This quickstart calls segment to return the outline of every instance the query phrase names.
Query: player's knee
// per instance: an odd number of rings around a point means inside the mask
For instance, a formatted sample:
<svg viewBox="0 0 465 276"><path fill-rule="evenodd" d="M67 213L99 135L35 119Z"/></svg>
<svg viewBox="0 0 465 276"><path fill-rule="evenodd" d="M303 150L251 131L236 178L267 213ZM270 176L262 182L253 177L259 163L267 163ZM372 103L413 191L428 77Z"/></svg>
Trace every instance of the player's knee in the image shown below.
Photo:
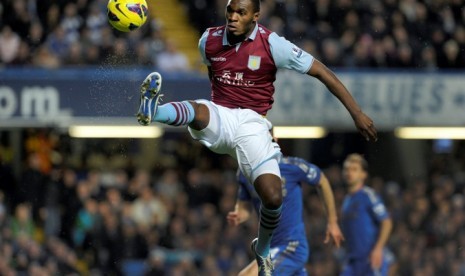
<svg viewBox="0 0 465 276"><path fill-rule="evenodd" d="M278 209L282 204L282 194L280 190L270 194L266 200L266 203L264 199L263 202L263 203L266 208L271 209Z"/></svg>
<svg viewBox="0 0 465 276"><path fill-rule="evenodd" d="M275 209L279 208L282 204L282 191L281 180L278 176L271 174L265 174L259 176L255 181L254 185L256 190L259 195L263 205L269 209Z"/></svg>
<svg viewBox="0 0 465 276"><path fill-rule="evenodd" d="M194 101L190 101L195 113L195 116L193 122L189 124L190 127L196 130L201 130L207 127L209 123L210 117L210 113L208 107L205 105Z"/></svg>

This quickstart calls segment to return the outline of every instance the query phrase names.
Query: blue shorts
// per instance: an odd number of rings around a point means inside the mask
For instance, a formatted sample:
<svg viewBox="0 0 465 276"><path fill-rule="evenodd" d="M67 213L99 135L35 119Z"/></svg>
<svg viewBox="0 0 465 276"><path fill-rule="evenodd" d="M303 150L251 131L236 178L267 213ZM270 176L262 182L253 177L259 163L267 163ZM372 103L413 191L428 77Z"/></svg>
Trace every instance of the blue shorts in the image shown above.
<svg viewBox="0 0 465 276"><path fill-rule="evenodd" d="M383 250L383 260L382 264L380 268L376 270L372 268L368 257L359 259L348 259L344 265L341 276L387 276L389 272L389 268L394 261L394 257L392 253L388 250Z"/></svg>
<svg viewBox="0 0 465 276"><path fill-rule="evenodd" d="M305 268L305 265L308 259L309 254L309 250L307 244L297 241L292 241L286 245L282 245L270 248L270 253L275 269L273 275L280 276L304 276L308 275L308 274Z"/></svg>

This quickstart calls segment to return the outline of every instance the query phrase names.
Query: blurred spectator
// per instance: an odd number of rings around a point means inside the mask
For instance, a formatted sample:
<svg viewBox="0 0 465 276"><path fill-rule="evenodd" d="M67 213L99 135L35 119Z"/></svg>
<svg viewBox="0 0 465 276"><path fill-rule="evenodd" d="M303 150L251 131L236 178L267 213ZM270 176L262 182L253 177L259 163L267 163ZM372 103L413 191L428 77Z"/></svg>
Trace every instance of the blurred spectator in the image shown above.
<svg viewBox="0 0 465 276"><path fill-rule="evenodd" d="M7 214L7 208L5 200L5 195L1 190L0 193L0 227L3 226L5 226Z"/></svg>
<svg viewBox="0 0 465 276"><path fill-rule="evenodd" d="M45 20L44 25L45 33L50 33L58 27L60 22L61 14L59 6L55 4L54 4L50 6L49 6L48 10L46 10Z"/></svg>
<svg viewBox="0 0 465 276"><path fill-rule="evenodd" d="M22 38L26 38L29 31L30 26L31 22L31 17L34 15L31 10L28 10L28 4L26 0L16 0L14 1L9 1L6 6L5 15L5 23L11 27L15 33L16 33Z"/></svg>
<svg viewBox="0 0 465 276"><path fill-rule="evenodd" d="M0 144L0 192L3 198L2 203L4 203L10 207L14 202L15 195L17 187L16 180L11 166L8 161L8 149L6 149Z"/></svg>
<svg viewBox="0 0 465 276"><path fill-rule="evenodd" d="M153 227L153 226L162 227L166 226L168 222L168 214L166 208L163 203L153 192L150 186L144 186L140 191L138 199L134 201L132 209L133 218L139 228L140 227L146 229Z"/></svg>
<svg viewBox="0 0 465 276"><path fill-rule="evenodd" d="M58 56L57 56L51 52L50 51L45 45L42 45L35 53L35 54L32 59L32 64L38 68L51 69L56 69L60 67L62 63L61 62Z"/></svg>
<svg viewBox="0 0 465 276"><path fill-rule="evenodd" d="M156 59L157 55L161 53L165 47L163 35L160 29L160 27L156 26L156 23L150 22L151 30L150 35L147 39L147 43L148 51L151 55L152 63L156 64Z"/></svg>
<svg viewBox="0 0 465 276"><path fill-rule="evenodd" d="M124 259L145 260L148 256L148 250L146 241L142 235L142 233L138 231L137 226L134 222L127 221L122 224L122 238L123 236L122 245L123 251L122 258Z"/></svg>
<svg viewBox="0 0 465 276"><path fill-rule="evenodd" d="M184 54L178 51L176 44L173 40L167 40L165 43L165 50L160 53L157 57L156 62L155 62L160 70L164 72L182 72L187 71L190 69L187 58Z"/></svg>
<svg viewBox="0 0 465 276"><path fill-rule="evenodd" d="M113 67L126 66L128 66L134 63L135 61L132 56L130 51L129 48L127 40L121 39L123 38L119 38L115 40L112 48L108 54L105 60L105 63Z"/></svg>
<svg viewBox="0 0 465 276"><path fill-rule="evenodd" d="M443 53L444 59L440 59L438 65L441 68L464 68L465 66L465 54L460 52L460 49L458 43L454 40L450 40L446 41L443 46Z"/></svg>
<svg viewBox="0 0 465 276"><path fill-rule="evenodd" d="M169 169L164 172L155 186L155 191L163 198L168 201L173 201L181 191L182 189L182 185L180 182L178 174L175 170L171 169Z"/></svg>
<svg viewBox="0 0 465 276"><path fill-rule="evenodd" d="M152 66L153 64L151 54L149 51L148 45L145 43L140 42L135 45L135 53L136 59L135 63L140 65L143 66Z"/></svg>
<svg viewBox="0 0 465 276"><path fill-rule="evenodd" d="M40 168L41 164L41 160L38 153L32 153L28 155L27 162L27 167L24 171L21 179L17 188L17 198L18 202L25 202L30 204L33 209L34 213L34 217L37 218L39 210L43 205L44 193L46 186L46 180L45 175L41 172Z"/></svg>
<svg viewBox="0 0 465 276"><path fill-rule="evenodd" d="M64 9L63 19L62 19L60 24L65 34L65 38L68 43L73 43L77 41L78 41L80 35L79 32L80 28L83 23L83 19L79 16L76 4L74 3L67 3Z"/></svg>
<svg viewBox="0 0 465 276"><path fill-rule="evenodd" d="M430 71L436 69L438 66L436 60L436 54L433 48L429 46L426 47L421 50L421 58L420 67L425 68L425 69Z"/></svg>
<svg viewBox="0 0 465 276"><path fill-rule="evenodd" d="M97 65L101 63L101 58L100 49L98 46L94 45L90 45L87 49L84 54L84 61L86 65Z"/></svg>
<svg viewBox="0 0 465 276"><path fill-rule="evenodd" d="M12 238L17 239L21 238L30 240L35 238L36 232L36 227L33 221L31 211L31 207L25 203L17 205L15 211L15 215L12 220L10 226L12 234Z"/></svg>
<svg viewBox="0 0 465 276"><path fill-rule="evenodd" d="M324 62L327 66L334 67L338 67L342 66L343 62L341 48L339 42L333 39L325 39L322 43L322 50L321 50L323 58L322 62Z"/></svg>
<svg viewBox="0 0 465 276"><path fill-rule="evenodd" d="M415 67L415 61L411 47L407 44L400 44L398 48L398 59L396 65L396 67L407 68L411 68Z"/></svg>
<svg viewBox="0 0 465 276"><path fill-rule="evenodd" d="M101 31L104 26L106 26L107 22L107 18L103 12L101 12L101 8L99 7L98 3L94 3L90 5L89 15L87 16L86 23L86 27L89 31L89 37L91 42L97 45L100 45L101 41Z"/></svg>
<svg viewBox="0 0 465 276"><path fill-rule="evenodd" d="M64 59L63 64L66 65L80 66L85 65L85 61L83 57L83 53L82 44L78 42L72 42L70 46L68 55Z"/></svg>
<svg viewBox="0 0 465 276"><path fill-rule="evenodd" d="M10 63L16 58L21 41L20 37L15 33L12 30L10 26L6 25L1 29L0 38L0 61L3 63Z"/></svg>
<svg viewBox="0 0 465 276"><path fill-rule="evenodd" d="M26 42L22 41L21 42L18 51L17 55L16 56L10 63L11 66L26 66L30 64L32 59L31 60L30 51L29 45Z"/></svg>
<svg viewBox="0 0 465 276"><path fill-rule="evenodd" d="M46 185L44 195L45 193L43 208L39 211L40 215L41 222L43 222L43 230L46 237L54 236L58 236L62 228L61 219L61 207L60 203L62 195L60 190L61 186L62 171L58 169L54 168L51 172Z"/></svg>
<svg viewBox="0 0 465 276"><path fill-rule="evenodd" d="M48 35L46 43L48 48L50 52L56 55L61 59L64 59L68 54L69 53L70 41L68 41L66 37L66 33L63 27L59 26L54 29L52 33Z"/></svg>
<svg viewBox="0 0 465 276"><path fill-rule="evenodd" d="M78 248L83 248L85 241L89 242L94 235L95 237L95 231L98 218L98 212L97 203L93 198L88 198L83 202L84 207L79 210L74 224L73 231L73 242L74 246Z"/></svg>

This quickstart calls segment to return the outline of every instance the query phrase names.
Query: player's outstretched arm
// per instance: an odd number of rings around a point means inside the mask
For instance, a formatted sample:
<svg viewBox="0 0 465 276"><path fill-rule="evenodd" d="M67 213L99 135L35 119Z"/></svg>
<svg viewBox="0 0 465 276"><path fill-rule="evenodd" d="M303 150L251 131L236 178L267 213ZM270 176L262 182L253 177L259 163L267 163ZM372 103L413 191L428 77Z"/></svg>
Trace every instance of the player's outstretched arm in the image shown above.
<svg viewBox="0 0 465 276"><path fill-rule="evenodd" d="M235 226L236 226L246 221L250 218L251 209L251 205L248 201L238 200L236 203L234 211L229 212L227 216L227 220L230 225Z"/></svg>
<svg viewBox="0 0 465 276"><path fill-rule="evenodd" d="M325 239L324 243L327 243L333 240L336 247L340 247L341 243L344 239L342 232L339 227L337 219L337 215L334 196L329 181L322 172L320 179L318 188L322 191L324 204L327 212L328 222Z"/></svg>
<svg viewBox="0 0 465 276"><path fill-rule="evenodd" d="M357 128L362 135L369 141L377 141L377 132L372 119L363 113L361 109L355 100L347 89L333 72L323 64L319 61L316 58L307 74L316 78L320 80L328 89L331 93L339 99L349 112L352 117Z"/></svg>

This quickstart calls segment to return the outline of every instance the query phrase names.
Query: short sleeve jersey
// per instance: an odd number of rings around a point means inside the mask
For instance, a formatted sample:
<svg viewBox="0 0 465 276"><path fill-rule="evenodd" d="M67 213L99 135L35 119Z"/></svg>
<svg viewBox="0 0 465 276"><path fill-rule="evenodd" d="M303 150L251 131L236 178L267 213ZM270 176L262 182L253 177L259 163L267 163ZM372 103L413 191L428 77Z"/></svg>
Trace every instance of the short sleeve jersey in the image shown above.
<svg viewBox="0 0 465 276"><path fill-rule="evenodd" d="M199 40L199 50L204 63L211 68L211 98L214 103L230 108L244 108L251 109L262 115L266 115L267 111L271 109L273 102L274 88L273 84L276 78L277 68L291 69L303 74L307 73L310 69L314 60L313 56L298 47L284 38L256 23L255 28L249 37L242 42L235 45L228 44L226 25L207 29Z"/></svg>
<svg viewBox="0 0 465 276"><path fill-rule="evenodd" d="M379 235L380 225L381 221L388 218L389 216L387 209L381 199L371 187L363 187L362 189L352 194L347 195L343 201L342 210L342 221L341 219L342 228L346 241L347 250L349 258L367 258L373 247L374 246Z"/></svg>

